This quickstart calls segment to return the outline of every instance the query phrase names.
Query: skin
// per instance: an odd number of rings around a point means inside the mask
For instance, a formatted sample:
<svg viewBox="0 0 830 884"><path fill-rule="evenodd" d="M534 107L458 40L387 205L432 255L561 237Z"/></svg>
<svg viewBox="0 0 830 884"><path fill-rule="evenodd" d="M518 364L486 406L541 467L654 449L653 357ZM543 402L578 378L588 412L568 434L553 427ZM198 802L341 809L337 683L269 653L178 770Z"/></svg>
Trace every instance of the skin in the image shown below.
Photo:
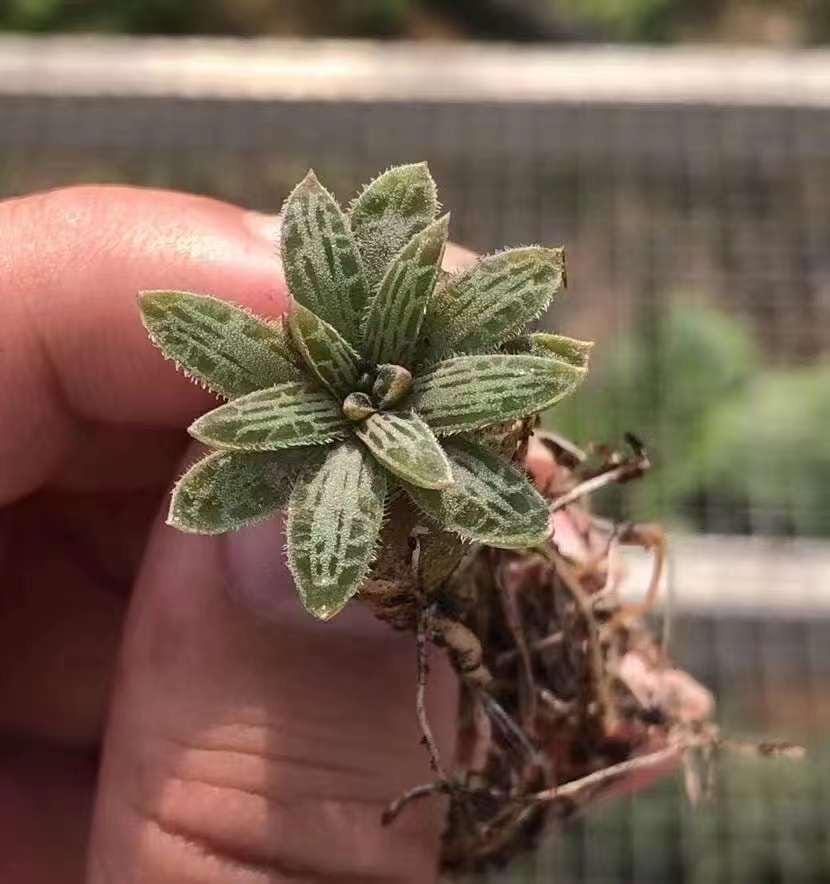
<svg viewBox="0 0 830 884"><path fill-rule="evenodd" d="M279 220L206 198L164 191L117 187L78 187L0 202L0 572L0 880L26 884L268 884L272 882L419 882L434 881L443 812L436 799L413 804L389 830L378 824L383 806L406 788L431 779L414 718L415 663L412 636L397 635L355 604L326 625L302 612L283 562L279 519L220 538L184 535L164 525L170 484L197 455L184 429L217 401L176 372L150 344L139 320L135 296L140 289L167 288L209 293L274 317L285 311L288 297L276 252ZM454 678L443 656L435 654L431 668L428 710L445 758L451 756L457 698ZM636 791L673 766L614 783L608 794ZM473 261L472 253L450 246L444 266L457 270ZM528 465L538 480L547 465L531 456Z"/></svg>
<svg viewBox="0 0 830 884"><path fill-rule="evenodd" d="M395 634L355 605L326 625L302 613L282 561L281 525L276 520L234 535L207 538L182 534L162 524L171 482L195 456L183 429L216 401L175 371L150 344L139 320L135 294L141 289L168 288L210 293L274 317L286 310L287 294L275 254L276 220L198 196L113 186L63 189L0 203L0 525L0 880L26 884L263 884L280 881L433 881L442 813L432 800L409 808L392 829L380 828L380 810L401 790L430 778L413 715L414 655L411 638ZM450 753L456 699L453 679L443 658L435 654L430 683L431 713L446 753ZM470 254L451 250L447 264L459 266Z"/></svg>

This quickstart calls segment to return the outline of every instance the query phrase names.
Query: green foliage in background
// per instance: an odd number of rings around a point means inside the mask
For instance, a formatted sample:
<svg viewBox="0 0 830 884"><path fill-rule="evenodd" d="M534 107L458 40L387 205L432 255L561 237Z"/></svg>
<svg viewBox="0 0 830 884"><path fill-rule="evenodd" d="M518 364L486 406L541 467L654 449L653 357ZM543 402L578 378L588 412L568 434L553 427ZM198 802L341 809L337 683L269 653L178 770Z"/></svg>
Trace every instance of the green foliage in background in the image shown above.
<svg viewBox="0 0 830 884"><path fill-rule="evenodd" d="M830 535L830 445L827 440L830 429L830 364L803 368L769 370L761 373L748 390L714 408L707 419L703 457L708 472L698 480L712 494L719 494L728 507L745 509L749 529L760 532Z"/></svg>
<svg viewBox="0 0 830 884"><path fill-rule="evenodd" d="M0 5L0 29L39 32L82 31L147 34L307 35L381 37L437 35L494 39L551 40L584 40L657 43L694 39L818 43L830 37L830 4L822 0L561 0L327 0L315 3L302 0L145 0L4 0Z"/></svg>
<svg viewBox="0 0 830 884"><path fill-rule="evenodd" d="M582 444L592 441L619 444L625 431L633 432L646 441L656 467L648 480L612 490L607 501L625 518L662 519L674 517L705 529L733 532L792 533L830 536L830 446L825 439L830 422L830 366L774 369L762 366L761 355L747 326L715 309L676 301L654 327L622 337L608 352L598 354L592 377L579 398L563 404L553 418L556 428Z"/></svg>
<svg viewBox="0 0 830 884"><path fill-rule="evenodd" d="M215 4L211 2L200 3L177 0L92 0L82 3L74 3L63 0L6 0L0 10L0 26L6 29L35 32L86 31L142 33L187 33L196 28L207 33L215 32L217 26Z"/></svg>
<svg viewBox="0 0 830 884"><path fill-rule="evenodd" d="M555 414L556 428L582 444L592 441L619 445L625 432L632 432L645 439L655 464L655 472L647 481L631 485L616 493L615 505L622 495L631 509L622 514L627 517L654 519L683 512L683 502L695 494L706 468L704 463L706 420L714 405L745 393L758 369L759 355L751 337L742 325L716 311L676 301L655 324L624 336L597 356L592 379L586 385L578 402L564 403Z"/></svg>
<svg viewBox="0 0 830 884"><path fill-rule="evenodd" d="M740 758L724 754L717 766L717 783L713 800L691 807L679 777L666 777L640 796L597 804L590 812L566 825L564 832L550 835L533 858L517 861L495 880L519 884L537 884L541 881L562 882L636 882L640 884L713 884L718 881L733 884L805 884L827 881L826 818L825 795L830 783L830 759L826 750L818 744L803 764L782 760ZM459 884L475 884L472 876Z"/></svg>
<svg viewBox="0 0 830 884"><path fill-rule="evenodd" d="M5 0L0 6L0 29L36 32L84 31L147 34L222 34L255 35L274 33L385 36L400 34L405 28L408 15L415 3L411 0L328 0L324 3L310 3L299 0L282 0L277 4L269 0L85 0L79 3L68 0Z"/></svg>
<svg viewBox="0 0 830 884"><path fill-rule="evenodd" d="M595 30L597 36L624 41L662 42L671 39L679 20L694 7L683 0L552 0L552 7L570 20Z"/></svg>

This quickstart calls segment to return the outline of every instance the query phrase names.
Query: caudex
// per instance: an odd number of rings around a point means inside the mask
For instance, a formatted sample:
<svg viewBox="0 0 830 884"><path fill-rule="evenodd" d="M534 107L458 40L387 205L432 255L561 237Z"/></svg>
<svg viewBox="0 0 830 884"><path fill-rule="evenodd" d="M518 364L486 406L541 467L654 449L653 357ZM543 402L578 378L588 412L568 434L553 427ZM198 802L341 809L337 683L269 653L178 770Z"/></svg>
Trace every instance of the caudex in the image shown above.
<svg viewBox="0 0 830 884"><path fill-rule="evenodd" d="M390 822L411 799L441 791L451 796L444 862L465 868L508 856L527 840L552 808L569 809L602 769L611 782L653 751L677 757L714 745L708 694L690 679L669 698L658 689L671 669L658 644L614 596L613 550L620 543L639 543L663 553L652 528L607 526L580 509L585 468L566 446L530 439L537 415L574 391L586 375L591 344L555 334L528 332L566 282L563 250L532 246L496 252L453 276L441 270L450 215L439 216L436 188L425 163L392 167L365 187L345 212L310 171L284 202L279 248L293 304L283 318L263 318L209 295L153 290L140 294L141 317L153 342L190 377L228 401L194 421L188 432L210 449L174 486L168 523L182 531L212 534L235 530L286 511L287 559L302 603L313 616L328 621L356 596L394 626L416 632L419 664L417 714L437 779L402 797L386 813ZM431 639L447 648L463 683L459 752L451 774L440 760L425 713L426 647ZM638 475L648 463L638 450L621 471L620 460L592 471L584 490ZM529 443L550 459L548 475L530 477L524 465ZM557 519L580 543L562 546L557 539Z"/></svg>

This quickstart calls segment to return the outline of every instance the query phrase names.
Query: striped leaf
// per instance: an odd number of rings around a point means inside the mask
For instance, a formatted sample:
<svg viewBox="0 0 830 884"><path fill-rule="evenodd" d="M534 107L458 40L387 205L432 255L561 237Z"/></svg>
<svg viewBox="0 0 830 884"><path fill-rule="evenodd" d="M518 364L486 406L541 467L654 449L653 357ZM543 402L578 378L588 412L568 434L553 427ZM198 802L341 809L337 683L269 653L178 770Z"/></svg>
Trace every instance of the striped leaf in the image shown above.
<svg viewBox="0 0 830 884"><path fill-rule="evenodd" d="M289 503L287 529L288 562L304 607L317 617L327 620L337 614L363 583L374 555L383 518L386 484L385 473L362 445L348 441L334 446L317 472L299 480L295 486Z"/></svg>
<svg viewBox="0 0 830 884"><path fill-rule="evenodd" d="M350 229L349 220L331 195L320 184L313 172L309 172L288 198L283 209L281 251L285 275L290 289L296 301L333 326L352 344L358 345L360 326L368 298L368 289L361 258Z"/></svg>
<svg viewBox="0 0 830 884"><path fill-rule="evenodd" d="M438 290L429 306L423 330L422 358L427 361L448 352L479 351L495 345L523 330L527 323L542 315L564 279L564 253L562 249L548 249L534 246L509 250L483 258L471 268L451 278Z"/></svg>
<svg viewBox="0 0 830 884"><path fill-rule="evenodd" d="M177 291L149 291L141 293L139 302L143 322L152 340L167 358L175 361L188 375L222 396L232 398L278 383L298 379L302 376L281 321L266 322L253 316L241 308L209 296Z"/></svg>
<svg viewBox="0 0 830 884"><path fill-rule="evenodd" d="M319 449L300 449L284 452L213 452L194 464L174 487L167 523L183 531L204 534L219 534L271 517L286 506L294 479L310 460L319 455Z"/></svg>
<svg viewBox="0 0 830 884"><path fill-rule="evenodd" d="M207 445L220 449L247 451L268 450L322 444L343 436L350 425L342 414L340 406L329 394L305 382L289 382L252 393L212 410L195 421L189 429L190 434Z"/></svg>
<svg viewBox="0 0 830 884"><path fill-rule="evenodd" d="M301 305L296 304L287 321L295 346L309 368L332 393L342 397L354 390L358 383L360 358L356 352L340 335L334 328Z"/></svg>
<svg viewBox="0 0 830 884"><path fill-rule="evenodd" d="M543 410L572 392L584 377L585 371L565 362L536 356L514 355L458 356L440 363L429 371L417 377L413 386L412 407L439 436L485 427L506 420L521 418Z"/></svg>
<svg viewBox="0 0 830 884"><path fill-rule="evenodd" d="M370 290L374 290L380 283L392 259L415 235L433 221L438 209L436 187L425 162L394 167L381 175L369 184L352 204L350 217L352 229L362 255Z"/></svg>
<svg viewBox="0 0 830 884"><path fill-rule="evenodd" d="M455 532L467 539L502 548L524 548L541 544L548 535L549 509L544 499L532 486L525 476L502 458L469 441L453 440L446 443L445 450L451 465L454 484L443 491L404 486L415 503L442 527Z"/></svg>
<svg viewBox="0 0 830 884"><path fill-rule="evenodd" d="M355 433L380 463L396 476L418 487L437 489L446 487L453 482L449 464L437 440L427 425L416 415L409 413L378 412L355 425Z"/></svg>
<svg viewBox="0 0 830 884"><path fill-rule="evenodd" d="M414 236L406 246L392 261L369 308L364 334L366 357L375 364L390 363L408 367L412 365L426 308L435 286L447 239L449 216L445 215Z"/></svg>
<svg viewBox="0 0 830 884"><path fill-rule="evenodd" d="M535 333L525 337L527 351L532 355L545 356L561 360L579 368L587 369L594 343L570 338L565 336L547 333Z"/></svg>

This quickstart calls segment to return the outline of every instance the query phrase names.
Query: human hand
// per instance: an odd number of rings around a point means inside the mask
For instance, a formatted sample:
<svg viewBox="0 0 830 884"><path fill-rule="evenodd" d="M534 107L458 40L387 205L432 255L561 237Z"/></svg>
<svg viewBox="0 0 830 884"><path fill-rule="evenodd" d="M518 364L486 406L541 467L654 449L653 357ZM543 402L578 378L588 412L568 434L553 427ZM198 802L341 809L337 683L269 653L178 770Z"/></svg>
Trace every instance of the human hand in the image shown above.
<svg viewBox="0 0 830 884"><path fill-rule="evenodd" d="M428 803L411 808L392 828L380 829L383 804L429 775L414 716L415 651L410 637L395 634L355 604L329 624L313 621L300 607L283 564L281 527L275 520L220 538L183 535L162 524L169 487L189 457L184 429L213 399L173 370L147 340L135 301L139 289L169 288L214 294L269 316L284 312L288 298L276 256L276 220L211 200L165 191L85 186L0 203L0 502L0 654L0 880L24 884L219 884L263 884L274 881L428 881L434 878L442 813ZM455 706L454 678L436 653L430 681L433 720L450 746ZM467 259L450 250L451 264Z"/></svg>

